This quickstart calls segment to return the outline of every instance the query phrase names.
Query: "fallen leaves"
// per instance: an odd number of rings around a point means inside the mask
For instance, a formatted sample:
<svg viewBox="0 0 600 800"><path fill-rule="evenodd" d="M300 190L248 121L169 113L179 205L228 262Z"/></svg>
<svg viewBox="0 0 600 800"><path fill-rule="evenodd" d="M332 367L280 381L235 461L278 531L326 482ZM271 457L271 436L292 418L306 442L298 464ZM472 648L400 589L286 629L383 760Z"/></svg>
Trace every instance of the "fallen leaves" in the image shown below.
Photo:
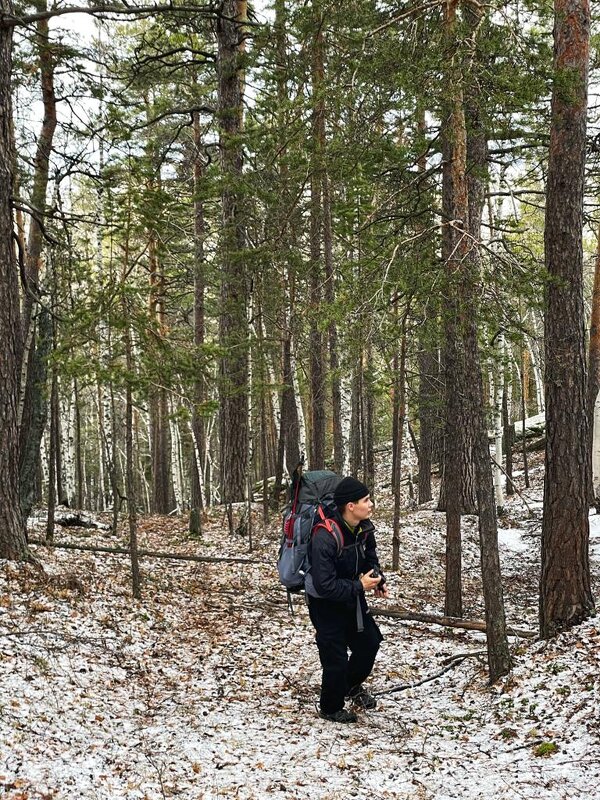
<svg viewBox="0 0 600 800"><path fill-rule="evenodd" d="M9 752L0 781L33 800L84 798L91 800L150 800L177 795L187 800L240 799L306 800L318 796L333 800L378 796L384 798L501 797L505 800L559 800L559 790L547 789L534 777L513 794L513 769L548 770L591 746L599 734L594 708L598 695L598 627L590 623L549 643L519 643L514 672L493 691L488 687L484 669L473 658L430 684L382 699L376 712L362 715L352 731L321 723L316 714L320 669L312 629L302 602L291 619L273 569L278 534L276 525L269 531L255 530L258 555L273 562L273 568L143 560L144 597L140 604L131 600L126 558L58 551L44 553L46 578L28 566L0 564L0 641L2 645L0 752ZM412 683L437 671L450 655L482 647L481 634L457 633L383 620L385 638L373 675L373 688L381 691L398 682ZM438 610L443 581L440 566L430 554L439 549L443 517L431 509L413 513L403 532L402 573L388 575L394 598L410 608ZM182 519L145 518L140 523L145 547L239 556L247 541L230 537L217 514L205 524L202 542L187 541ZM519 622L524 611L520 592L531 583L530 566L537 556L520 553L514 562L504 555L509 574L507 597ZM465 531L466 601L476 617L479 595L477 534L473 523ZM384 501L379 504L382 560L389 559L391 535ZM585 797L583 772L574 766L568 778L572 798ZM70 589L66 575L81 575L82 590ZM543 744L556 744L557 751L533 752Z"/></svg>

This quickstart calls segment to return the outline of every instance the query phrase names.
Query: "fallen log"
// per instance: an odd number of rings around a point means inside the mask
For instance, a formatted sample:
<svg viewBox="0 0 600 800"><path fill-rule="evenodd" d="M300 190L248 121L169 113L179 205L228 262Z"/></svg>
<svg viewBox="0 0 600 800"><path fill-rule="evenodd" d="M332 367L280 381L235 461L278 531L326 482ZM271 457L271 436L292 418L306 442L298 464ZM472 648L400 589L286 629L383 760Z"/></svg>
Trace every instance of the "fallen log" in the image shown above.
<svg viewBox="0 0 600 800"><path fill-rule="evenodd" d="M63 507L57 507L54 517L54 523L62 527L79 527L89 529L97 529L107 531L112 530L112 526L96 519L84 512L67 509ZM37 526L45 525L47 521L47 515L42 514L38 516L31 519L30 524Z"/></svg>
<svg viewBox="0 0 600 800"><path fill-rule="evenodd" d="M409 612L401 609L393 608L384 609L376 608L372 608L370 613L374 616L386 617L409 621L414 621L443 626L486 632L486 623L482 621L435 615L427 613L415 612ZM536 638L539 633L507 626L507 634L521 638Z"/></svg>
<svg viewBox="0 0 600 800"><path fill-rule="evenodd" d="M157 558L196 562L219 563L237 563L255 565L260 565L268 562L261 560L233 557L197 556L193 555L172 553L139 549L137 555L152 558ZM94 545L75 544L64 542L51 542L29 538L27 543L53 548L79 550L93 552L102 552L130 556L129 548Z"/></svg>

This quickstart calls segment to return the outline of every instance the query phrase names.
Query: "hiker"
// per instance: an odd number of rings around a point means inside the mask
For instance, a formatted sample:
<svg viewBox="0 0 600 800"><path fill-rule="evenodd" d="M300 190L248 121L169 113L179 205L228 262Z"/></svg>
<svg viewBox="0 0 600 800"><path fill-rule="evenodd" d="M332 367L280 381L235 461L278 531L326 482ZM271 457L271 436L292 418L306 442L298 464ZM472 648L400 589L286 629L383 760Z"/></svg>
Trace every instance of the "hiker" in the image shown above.
<svg viewBox="0 0 600 800"><path fill-rule="evenodd" d="M338 485L334 492L335 509L326 511L337 523L343 535L343 549L339 555L335 538L323 527L316 527L311 544L311 570L306 581L307 600L310 618L316 630L316 641L323 670L320 700L320 714L323 718L340 723L357 722L356 713L343 707L347 697L356 708L373 709L376 705L376 699L363 688L363 682L370 674L383 636L369 612L366 600L366 593L373 590L376 597L388 597L388 592L378 562L373 524L369 518L373 506L367 486L353 477L346 477ZM348 649L352 652L348 659Z"/></svg>

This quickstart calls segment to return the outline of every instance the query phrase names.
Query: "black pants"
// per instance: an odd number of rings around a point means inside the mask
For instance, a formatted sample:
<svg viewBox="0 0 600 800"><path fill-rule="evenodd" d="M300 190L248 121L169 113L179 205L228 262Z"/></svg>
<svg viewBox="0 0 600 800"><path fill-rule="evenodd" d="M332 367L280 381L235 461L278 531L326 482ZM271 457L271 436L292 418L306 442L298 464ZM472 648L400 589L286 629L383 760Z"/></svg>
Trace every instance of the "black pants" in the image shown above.
<svg viewBox="0 0 600 800"><path fill-rule="evenodd" d="M363 631L358 633L356 609L345 605L311 597L308 601L309 614L316 631L316 641L323 670L320 703L321 711L325 713L334 713L343 708L345 698L353 688L361 684L371 672L383 636L373 619L363 605ZM352 653L348 659L348 649Z"/></svg>

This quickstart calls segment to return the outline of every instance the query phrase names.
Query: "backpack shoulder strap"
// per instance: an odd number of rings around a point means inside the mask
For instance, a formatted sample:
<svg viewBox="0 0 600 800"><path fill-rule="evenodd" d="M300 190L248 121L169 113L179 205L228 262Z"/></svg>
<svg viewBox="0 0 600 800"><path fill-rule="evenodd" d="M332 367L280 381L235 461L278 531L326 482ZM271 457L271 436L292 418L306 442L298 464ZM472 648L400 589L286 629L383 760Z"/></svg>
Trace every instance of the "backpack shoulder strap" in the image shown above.
<svg viewBox="0 0 600 800"><path fill-rule="evenodd" d="M343 534L338 523L334 520L325 516L325 515L320 504L317 508L317 512L319 519L313 528L313 536L317 529L322 528L329 532L335 538L337 549L337 557L340 557L344 548Z"/></svg>

